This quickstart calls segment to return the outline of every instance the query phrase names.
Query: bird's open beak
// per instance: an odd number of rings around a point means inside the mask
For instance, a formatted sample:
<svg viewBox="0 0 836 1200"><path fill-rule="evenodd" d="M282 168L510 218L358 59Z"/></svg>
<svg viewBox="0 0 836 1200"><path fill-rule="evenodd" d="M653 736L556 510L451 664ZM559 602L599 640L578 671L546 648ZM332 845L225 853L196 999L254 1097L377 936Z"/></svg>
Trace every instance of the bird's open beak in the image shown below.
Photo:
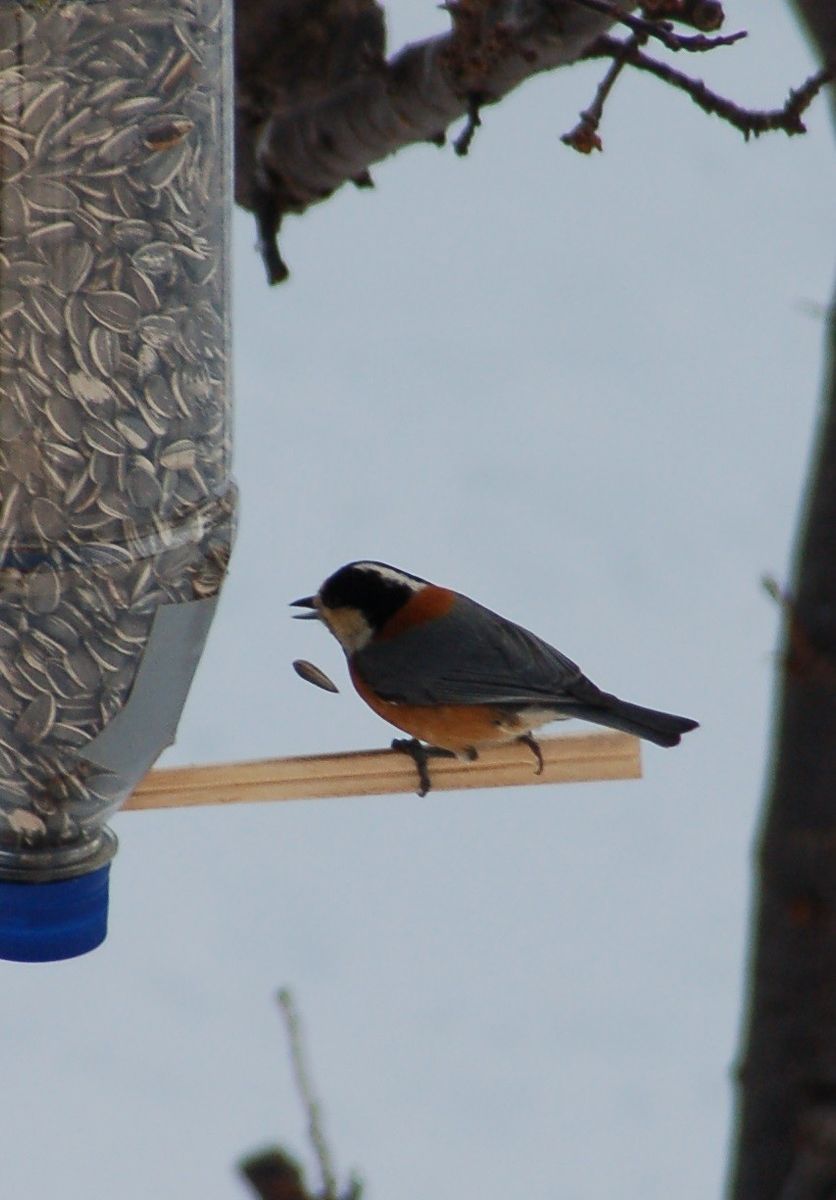
<svg viewBox="0 0 836 1200"><path fill-rule="evenodd" d="M292 601L290 607L300 607L314 610L309 612L293 614L294 619L320 619L320 614L316 606L315 598L312 596Z"/></svg>

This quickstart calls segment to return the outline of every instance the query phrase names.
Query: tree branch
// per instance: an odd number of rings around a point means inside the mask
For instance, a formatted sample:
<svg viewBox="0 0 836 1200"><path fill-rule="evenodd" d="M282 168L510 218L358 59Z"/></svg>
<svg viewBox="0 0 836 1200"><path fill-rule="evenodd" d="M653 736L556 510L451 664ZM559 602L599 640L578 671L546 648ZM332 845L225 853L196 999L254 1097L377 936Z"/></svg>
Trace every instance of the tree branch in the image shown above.
<svg viewBox="0 0 836 1200"><path fill-rule="evenodd" d="M705 112L719 116L748 137L777 129L792 135L806 131L800 116L833 74L822 70L793 92L780 110L747 110L685 74L642 53L641 45L653 37L672 51L701 52L733 44L746 33L712 37L675 33L671 19L703 30L717 28L724 18L720 0L644 0L642 17L610 0L449 0L443 6L451 15L451 32L410 46L386 62L382 11L374 0L304 0L305 21L295 0L237 0L236 200L255 213L261 252L270 283L280 282L289 273L278 251L277 236L285 213L300 213L350 181L361 187L372 186L368 167L408 145L424 141L443 146L447 127L464 115L467 123L453 143L457 154L467 155L484 106L495 103L532 75L585 58L608 57L613 60L578 125L561 140L585 154L602 147L598 131L606 99L625 64L649 73L687 94ZM607 25L625 24L634 36L624 41L604 35Z"/></svg>
<svg viewBox="0 0 836 1200"><path fill-rule="evenodd" d="M614 19L609 13L590 13L573 0L488 3L484 0L460 0L452 9L453 29L447 34L407 47L388 62L377 60L314 102L271 111L259 124L256 116L240 120L236 200L255 212L259 226L261 247L272 283L287 274L274 243L284 213L299 212L326 198L347 181L359 177L368 167L410 144L429 141L437 143L450 124L469 114L471 127L459 144L466 149L474 126L474 107L496 102L532 75L577 61ZM247 164L247 146L251 147L254 166Z"/></svg>
<svg viewBox="0 0 836 1200"><path fill-rule="evenodd" d="M746 32L742 31L713 38L706 37L702 34L687 36L675 33L667 22L633 15L621 6L609 0L576 0L576 2L593 11L613 17L613 21L624 25L635 34L642 35L642 40L653 38L659 40L668 49L675 52L682 50L693 52L706 52L721 46L729 46L746 37Z"/></svg>
<svg viewBox="0 0 836 1200"><path fill-rule="evenodd" d="M806 133L806 127L800 118L825 85L834 78L834 67L823 68L805 81L798 89L790 91L788 98L782 108L773 110L756 110L744 108L708 88L703 81L691 78L667 64L654 59L641 52L631 41L624 42L608 37L601 37L588 53L587 58L610 57L653 75L676 89L684 91L706 113L718 116L741 132L746 140L753 135L757 137L766 132L783 131L789 136Z"/></svg>
<svg viewBox="0 0 836 1200"><path fill-rule="evenodd" d="M621 47L620 51L613 49L611 65L597 89L592 104L580 114L580 121L569 133L562 135L561 141L581 153L589 154L595 149L602 150L603 146L597 131L603 115L604 106L617 78L627 63L629 52L635 49L645 38L641 34L636 34L627 41L622 43L612 40L612 45Z"/></svg>
<svg viewBox="0 0 836 1200"><path fill-rule="evenodd" d="M481 120L480 109L484 99L477 94L473 94L468 99L467 119L464 129L456 138L453 144L455 152L458 156L463 157L467 155L477 128L481 126Z"/></svg>
<svg viewBox="0 0 836 1200"><path fill-rule="evenodd" d="M641 5L642 15L652 20L665 19L688 25L703 32L713 31L721 27L725 18L721 0L643 0Z"/></svg>
<svg viewBox="0 0 836 1200"><path fill-rule="evenodd" d="M321 1175L322 1189L315 1194L308 1190L301 1166L282 1146L271 1146L248 1156L238 1164L238 1169L261 1200L362 1200L362 1183L355 1177L351 1178L342 1192L338 1192L336 1177L329 1148L322 1127L320 1108L314 1093L304 1052L300 1017L291 993L285 987L278 992L277 998L285 1023L296 1086L308 1120L308 1133Z"/></svg>
<svg viewBox="0 0 836 1200"><path fill-rule="evenodd" d="M703 30L717 29L724 19L720 0L643 0L643 17L630 11L637 6L606 0L450 0L442 5L451 15L450 33L409 46L387 62L382 12L375 0L236 0L236 200L255 213L260 249L271 284L288 275L276 239L285 213L300 213L350 181L361 187L372 186L368 167L412 143L444 144L447 127L464 116L467 122L453 144L457 154L466 155L482 118L482 108L500 100L528 77L584 58L607 57L614 59L578 125L561 140L585 154L602 147L598 131L606 99L625 64L649 73L689 95L700 108L727 121L748 137L776 129L792 135L806 131L800 116L832 74L822 70L790 95L783 108L766 112L745 109L695 79L644 54L640 47L652 37L672 51L703 52L736 43L745 32L715 37L682 35L673 29L672 20ZM608 26L619 23L633 31L626 41L604 36Z"/></svg>
<svg viewBox="0 0 836 1200"><path fill-rule="evenodd" d="M319 1105L314 1094L303 1050L300 1019L290 991L284 988L279 991L277 998L285 1023L294 1073L299 1094L308 1118L308 1132L318 1163L323 1183L322 1200L338 1200L336 1175L322 1125Z"/></svg>

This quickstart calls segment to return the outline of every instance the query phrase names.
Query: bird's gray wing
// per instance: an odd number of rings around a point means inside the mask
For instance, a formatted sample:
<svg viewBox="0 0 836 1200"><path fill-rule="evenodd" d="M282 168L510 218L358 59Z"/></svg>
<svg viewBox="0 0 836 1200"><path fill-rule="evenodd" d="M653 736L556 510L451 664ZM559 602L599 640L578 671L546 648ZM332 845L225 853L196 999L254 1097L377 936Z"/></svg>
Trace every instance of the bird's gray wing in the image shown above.
<svg viewBox="0 0 836 1200"><path fill-rule="evenodd" d="M593 700L600 693L571 660L533 634L459 594L447 614L417 626L390 639L373 642L355 654L352 663L364 681L386 700L416 705L451 704L551 704L583 699Z"/></svg>

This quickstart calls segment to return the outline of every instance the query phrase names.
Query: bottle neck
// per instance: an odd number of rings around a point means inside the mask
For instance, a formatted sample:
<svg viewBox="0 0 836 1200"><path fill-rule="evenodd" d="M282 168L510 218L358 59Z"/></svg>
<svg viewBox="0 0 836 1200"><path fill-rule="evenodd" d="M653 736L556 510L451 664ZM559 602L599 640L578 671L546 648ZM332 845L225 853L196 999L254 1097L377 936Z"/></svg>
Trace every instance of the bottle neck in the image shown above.
<svg viewBox="0 0 836 1200"><path fill-rule="evenodd" d="M24 844L14 850L0 848L0 880L12 882L42 882L62 880L89 873L102 867L112 860L117 851L118 841L115 834L107 827L101 827L92 835L64 846L49 846L28 850Z"/></svg>

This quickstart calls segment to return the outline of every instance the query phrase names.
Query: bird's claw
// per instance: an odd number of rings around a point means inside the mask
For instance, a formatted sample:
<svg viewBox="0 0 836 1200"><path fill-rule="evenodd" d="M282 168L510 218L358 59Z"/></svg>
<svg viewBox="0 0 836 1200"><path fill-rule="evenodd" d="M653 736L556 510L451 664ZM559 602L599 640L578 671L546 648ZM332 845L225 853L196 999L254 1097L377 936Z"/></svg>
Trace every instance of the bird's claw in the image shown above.
<svg viewBox="0 0 836 1200"><path fill-rule="evenodd" d="M525 745L532 751L537 763L535 774L541 775L544 767L544 762L541 748L539 744L530 732L520 736L517 740Z"/></svg>
<svg viewBox="0 0 836 1200"><path fill-rule="evenodd" d="M391 744L391 750L407 754L414 762L418 773L419 783L418 796L423 797L427 795L432 787L428 769L428 760L432 757L456 757L454 752L438 747L428 746L415 738L395 738Z"/></svg>

